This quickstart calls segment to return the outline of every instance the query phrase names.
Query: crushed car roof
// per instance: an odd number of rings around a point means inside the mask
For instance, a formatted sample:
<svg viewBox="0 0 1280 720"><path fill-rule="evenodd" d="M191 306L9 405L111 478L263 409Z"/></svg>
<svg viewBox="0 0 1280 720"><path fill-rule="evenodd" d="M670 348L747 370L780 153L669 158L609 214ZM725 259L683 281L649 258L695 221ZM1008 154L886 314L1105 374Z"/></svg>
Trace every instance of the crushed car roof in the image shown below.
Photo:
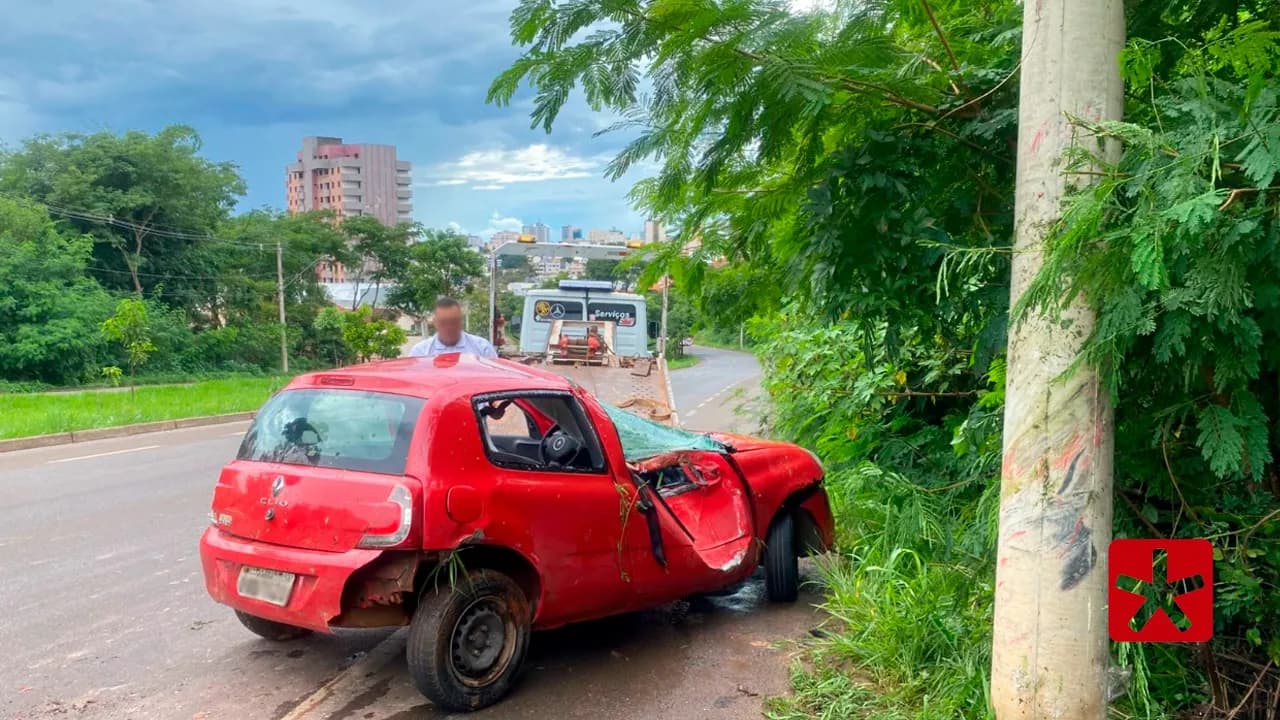
<svg viewBox="0 0 1280 720"><path fill-rule="evenodd" d="M389 392L420 397L467 396L479 393L533 388L569 390L572 386L565 378L543 370L500 359L482 358L470 353L451 353L430 357L406 357L302 374L293 379L285 389L316 388L344 388Z"/></svg>

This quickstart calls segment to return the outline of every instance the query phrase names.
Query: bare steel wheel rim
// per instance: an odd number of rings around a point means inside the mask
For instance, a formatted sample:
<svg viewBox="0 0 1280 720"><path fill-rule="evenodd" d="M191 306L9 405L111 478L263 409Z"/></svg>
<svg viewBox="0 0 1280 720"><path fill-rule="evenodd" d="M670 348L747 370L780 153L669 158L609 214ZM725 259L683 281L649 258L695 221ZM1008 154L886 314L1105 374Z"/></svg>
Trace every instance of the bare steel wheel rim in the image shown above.
<svg viewBox="0 0 1280 720"><path fill-rule="evenodd" d="M491 596L472 600L459 615L452 629L450 640L450 668L454 676L462 683L471 687L483 687L489 685L502 675L507 668L514 653L518 634L518 629L508 606L501 598Z"/></svg>

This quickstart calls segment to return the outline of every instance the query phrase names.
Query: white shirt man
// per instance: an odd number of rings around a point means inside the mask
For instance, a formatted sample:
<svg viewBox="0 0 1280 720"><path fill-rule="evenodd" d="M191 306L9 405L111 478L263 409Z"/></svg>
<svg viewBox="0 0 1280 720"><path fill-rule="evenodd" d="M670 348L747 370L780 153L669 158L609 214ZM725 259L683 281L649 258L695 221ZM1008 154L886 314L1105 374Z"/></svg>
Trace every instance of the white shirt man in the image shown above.
<svg viewBox="0 0 1280 720"><path fill-rule="evenodd" d="M431 357L443 354L460 352L473 353L481 357L495 358L499 356L491 343L482 337L462 331L463 319L460 305L455 299L445 297L437 301L433 318L436 334L417 343L409 351L408 356Z"/></svg>
<svg viewBox="0 0 1280 720"><path fill-rule="evenodd" d="M453 345L448 345L437 335L425 339L415 344L409 351L408 356L416 356L431 357L443 354L460 352L473 353L482 357L494 358L498 357L497 353L490 342L479 336L463 332L457 343Z"/></svg>

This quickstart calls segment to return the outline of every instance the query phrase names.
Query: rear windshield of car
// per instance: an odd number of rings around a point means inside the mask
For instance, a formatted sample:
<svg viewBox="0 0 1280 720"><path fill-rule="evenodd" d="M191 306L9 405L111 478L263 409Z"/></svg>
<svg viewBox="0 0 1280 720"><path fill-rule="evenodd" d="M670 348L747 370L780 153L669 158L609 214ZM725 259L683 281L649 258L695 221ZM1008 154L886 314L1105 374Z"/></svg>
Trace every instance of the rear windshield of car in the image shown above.
<svg viewBox="0 0 1280 720"><path fill-rule="evenodd" d="M260 410L242 443L237 457L242 460L292 464L399 475L404 472L411 440L424 402L421 398L354 390L327 390L292 390L279 393Z"/></svg>

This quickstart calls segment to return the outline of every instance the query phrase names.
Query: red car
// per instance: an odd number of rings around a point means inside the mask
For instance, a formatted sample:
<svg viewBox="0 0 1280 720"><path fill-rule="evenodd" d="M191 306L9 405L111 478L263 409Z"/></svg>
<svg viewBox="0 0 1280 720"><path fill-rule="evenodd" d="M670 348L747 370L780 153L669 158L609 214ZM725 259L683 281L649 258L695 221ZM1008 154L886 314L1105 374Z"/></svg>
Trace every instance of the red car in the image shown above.
<svg viewBox="0 0 1280 720"><path fill-rule="evenodd" d="M797 446L726 434L698 434L657 424L606 405L560 376L514 363L457 354L387 361L299 376L260 409L234 460L221 470L200 550L208 593L233 609L247 628L267 639L284 640L337 628L409 625L407 664L418 689L442 710L463 711L489 706L507 694L524 659L531 631L642 609L743 581L763 563L768 595L775 601L795 601L798 590L797 556L825 551L833 544L833 525L820 464L813 454Z"/></svg>

